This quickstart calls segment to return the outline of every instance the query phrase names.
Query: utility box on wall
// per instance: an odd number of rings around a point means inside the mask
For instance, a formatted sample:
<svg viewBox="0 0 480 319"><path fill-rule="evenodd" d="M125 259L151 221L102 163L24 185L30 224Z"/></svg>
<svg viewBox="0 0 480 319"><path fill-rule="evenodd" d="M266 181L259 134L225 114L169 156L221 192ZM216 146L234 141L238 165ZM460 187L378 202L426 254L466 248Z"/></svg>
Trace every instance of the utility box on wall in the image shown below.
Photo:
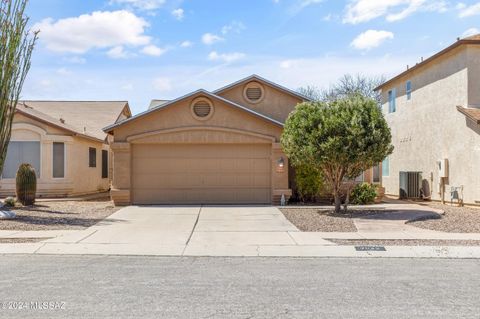
<svg viewBox="0 0 480 319"><path fill-rule="evenodd" d="M437 161L437 162L439 177L442 178L448 178L448 159L444 159Z"/></svg>

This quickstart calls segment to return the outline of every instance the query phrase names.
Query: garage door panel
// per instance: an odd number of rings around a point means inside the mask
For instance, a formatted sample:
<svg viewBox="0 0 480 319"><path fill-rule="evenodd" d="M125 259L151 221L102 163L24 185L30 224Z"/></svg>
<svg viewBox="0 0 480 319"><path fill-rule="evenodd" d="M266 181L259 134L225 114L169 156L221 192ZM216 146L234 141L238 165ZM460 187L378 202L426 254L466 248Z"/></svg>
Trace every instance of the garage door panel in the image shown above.
<svg viewBox="0 0 480 319"><path fill-rule="evenodd" d="M132 165L133 171L132 177L133 201L139 204L177 204L188 203L192 204L205 203L271 203L271 186L270 158L271 146L267 144L243 145L227 145L143 144L133 146L132 155L133 161Z"/></svg>

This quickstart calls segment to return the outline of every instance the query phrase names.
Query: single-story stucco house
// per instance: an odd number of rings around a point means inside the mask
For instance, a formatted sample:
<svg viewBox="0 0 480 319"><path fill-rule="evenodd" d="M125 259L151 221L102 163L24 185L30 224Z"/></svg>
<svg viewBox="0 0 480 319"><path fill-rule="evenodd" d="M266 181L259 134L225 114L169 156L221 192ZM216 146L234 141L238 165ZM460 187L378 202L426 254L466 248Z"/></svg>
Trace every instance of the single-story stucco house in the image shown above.
<svg viewBox="0 0 480 319"><path fill-rule="evenodd" d="M457 41L446 48L392 78L377 88L382 94L383 111L392 132L392 140L395 150L383 163L383 184L387 194L402 197L421 197L425 199L462 201L467 204L480 204L480 174L478 169L480 162L480 35L474 35Z"/></svg>
<svg viewBox="0 0 480 319"><path fill-rule="evenodd" d="M266 204L279 203L282 195L288 200L292 193L292 176L288 161L280 145L280 139L285 121L297 104L309 100L305 96L256 75L253 75L212 92L201 89L171 101L155 100L147 111L105 128L104 131L112 136L110 145L113 153L113 176L111 196L116 205L141 204ZM364 177L366 181L374 182L374 171L370 170ZM381 178L377 167L377 182Z"/></svg>
<svg viewBox="0 0 480 319"><path fill-rule="evenodd" d="M13 121L11 138L7 152L7 156L0 182L0 196L10 196L15 194L15 175L20 163L29 163L35 168L37 175L37 196L42 197L67 197L94 193L108 190L110 186L110 154L107 134L101 129L106 126L130 118L131 114L128 102L122 101L95 102L77 101L19 101Z"/></svg>

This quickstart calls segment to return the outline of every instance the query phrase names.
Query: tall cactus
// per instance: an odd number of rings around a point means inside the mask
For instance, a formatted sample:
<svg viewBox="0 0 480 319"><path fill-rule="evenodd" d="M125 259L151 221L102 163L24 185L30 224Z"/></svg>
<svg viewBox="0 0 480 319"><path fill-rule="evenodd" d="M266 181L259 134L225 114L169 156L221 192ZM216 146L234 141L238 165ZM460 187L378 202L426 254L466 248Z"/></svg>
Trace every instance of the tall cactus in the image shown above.
<svg viewBox="0 0 480 319"><path fill-rule="evenodd" d="M16 177L16 192L17 200L25 206L34 204L36 195L37 181L35 170L30 164L21 164L17 172Z"/></svg>

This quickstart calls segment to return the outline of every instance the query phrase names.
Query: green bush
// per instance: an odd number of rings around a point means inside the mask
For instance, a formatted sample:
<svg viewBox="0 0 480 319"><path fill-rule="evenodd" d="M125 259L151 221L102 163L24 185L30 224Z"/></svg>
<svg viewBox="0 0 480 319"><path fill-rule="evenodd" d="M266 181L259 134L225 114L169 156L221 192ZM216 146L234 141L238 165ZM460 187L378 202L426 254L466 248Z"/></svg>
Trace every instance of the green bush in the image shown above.
<svg viewBox="0 0 480 319"><path fill-rule="evenodd" d="M365 205L373 203L377 195L376 188L376 186L368 183L363 183L355 186L350 196L351 203L355 205Z"/></svg>
<svg viewBox="0 0 480 319"><path fill-rule="evenodd" d="M311 166L304 165L295 168L296 176L296 185L299 198L302 202L309 201L315 201L316 197L322 189L323 185L323 180L322 175L320 171Z"/></svg>
<svg viewBox="0 0 480 319"><path fill-rule="evenodd" d="M15 199L12 197L7 197L4 201L4 205L8 207L14 207L15 205Z"/></svg>
<svg viewBox="0 0 480 319"><path fill-rule="evenodd" d="M35 203L37 183L36 175L35 170L30 164L21 164L17 172L16 177L16 192L17 200L25 206L33 205Z"/></svg>

